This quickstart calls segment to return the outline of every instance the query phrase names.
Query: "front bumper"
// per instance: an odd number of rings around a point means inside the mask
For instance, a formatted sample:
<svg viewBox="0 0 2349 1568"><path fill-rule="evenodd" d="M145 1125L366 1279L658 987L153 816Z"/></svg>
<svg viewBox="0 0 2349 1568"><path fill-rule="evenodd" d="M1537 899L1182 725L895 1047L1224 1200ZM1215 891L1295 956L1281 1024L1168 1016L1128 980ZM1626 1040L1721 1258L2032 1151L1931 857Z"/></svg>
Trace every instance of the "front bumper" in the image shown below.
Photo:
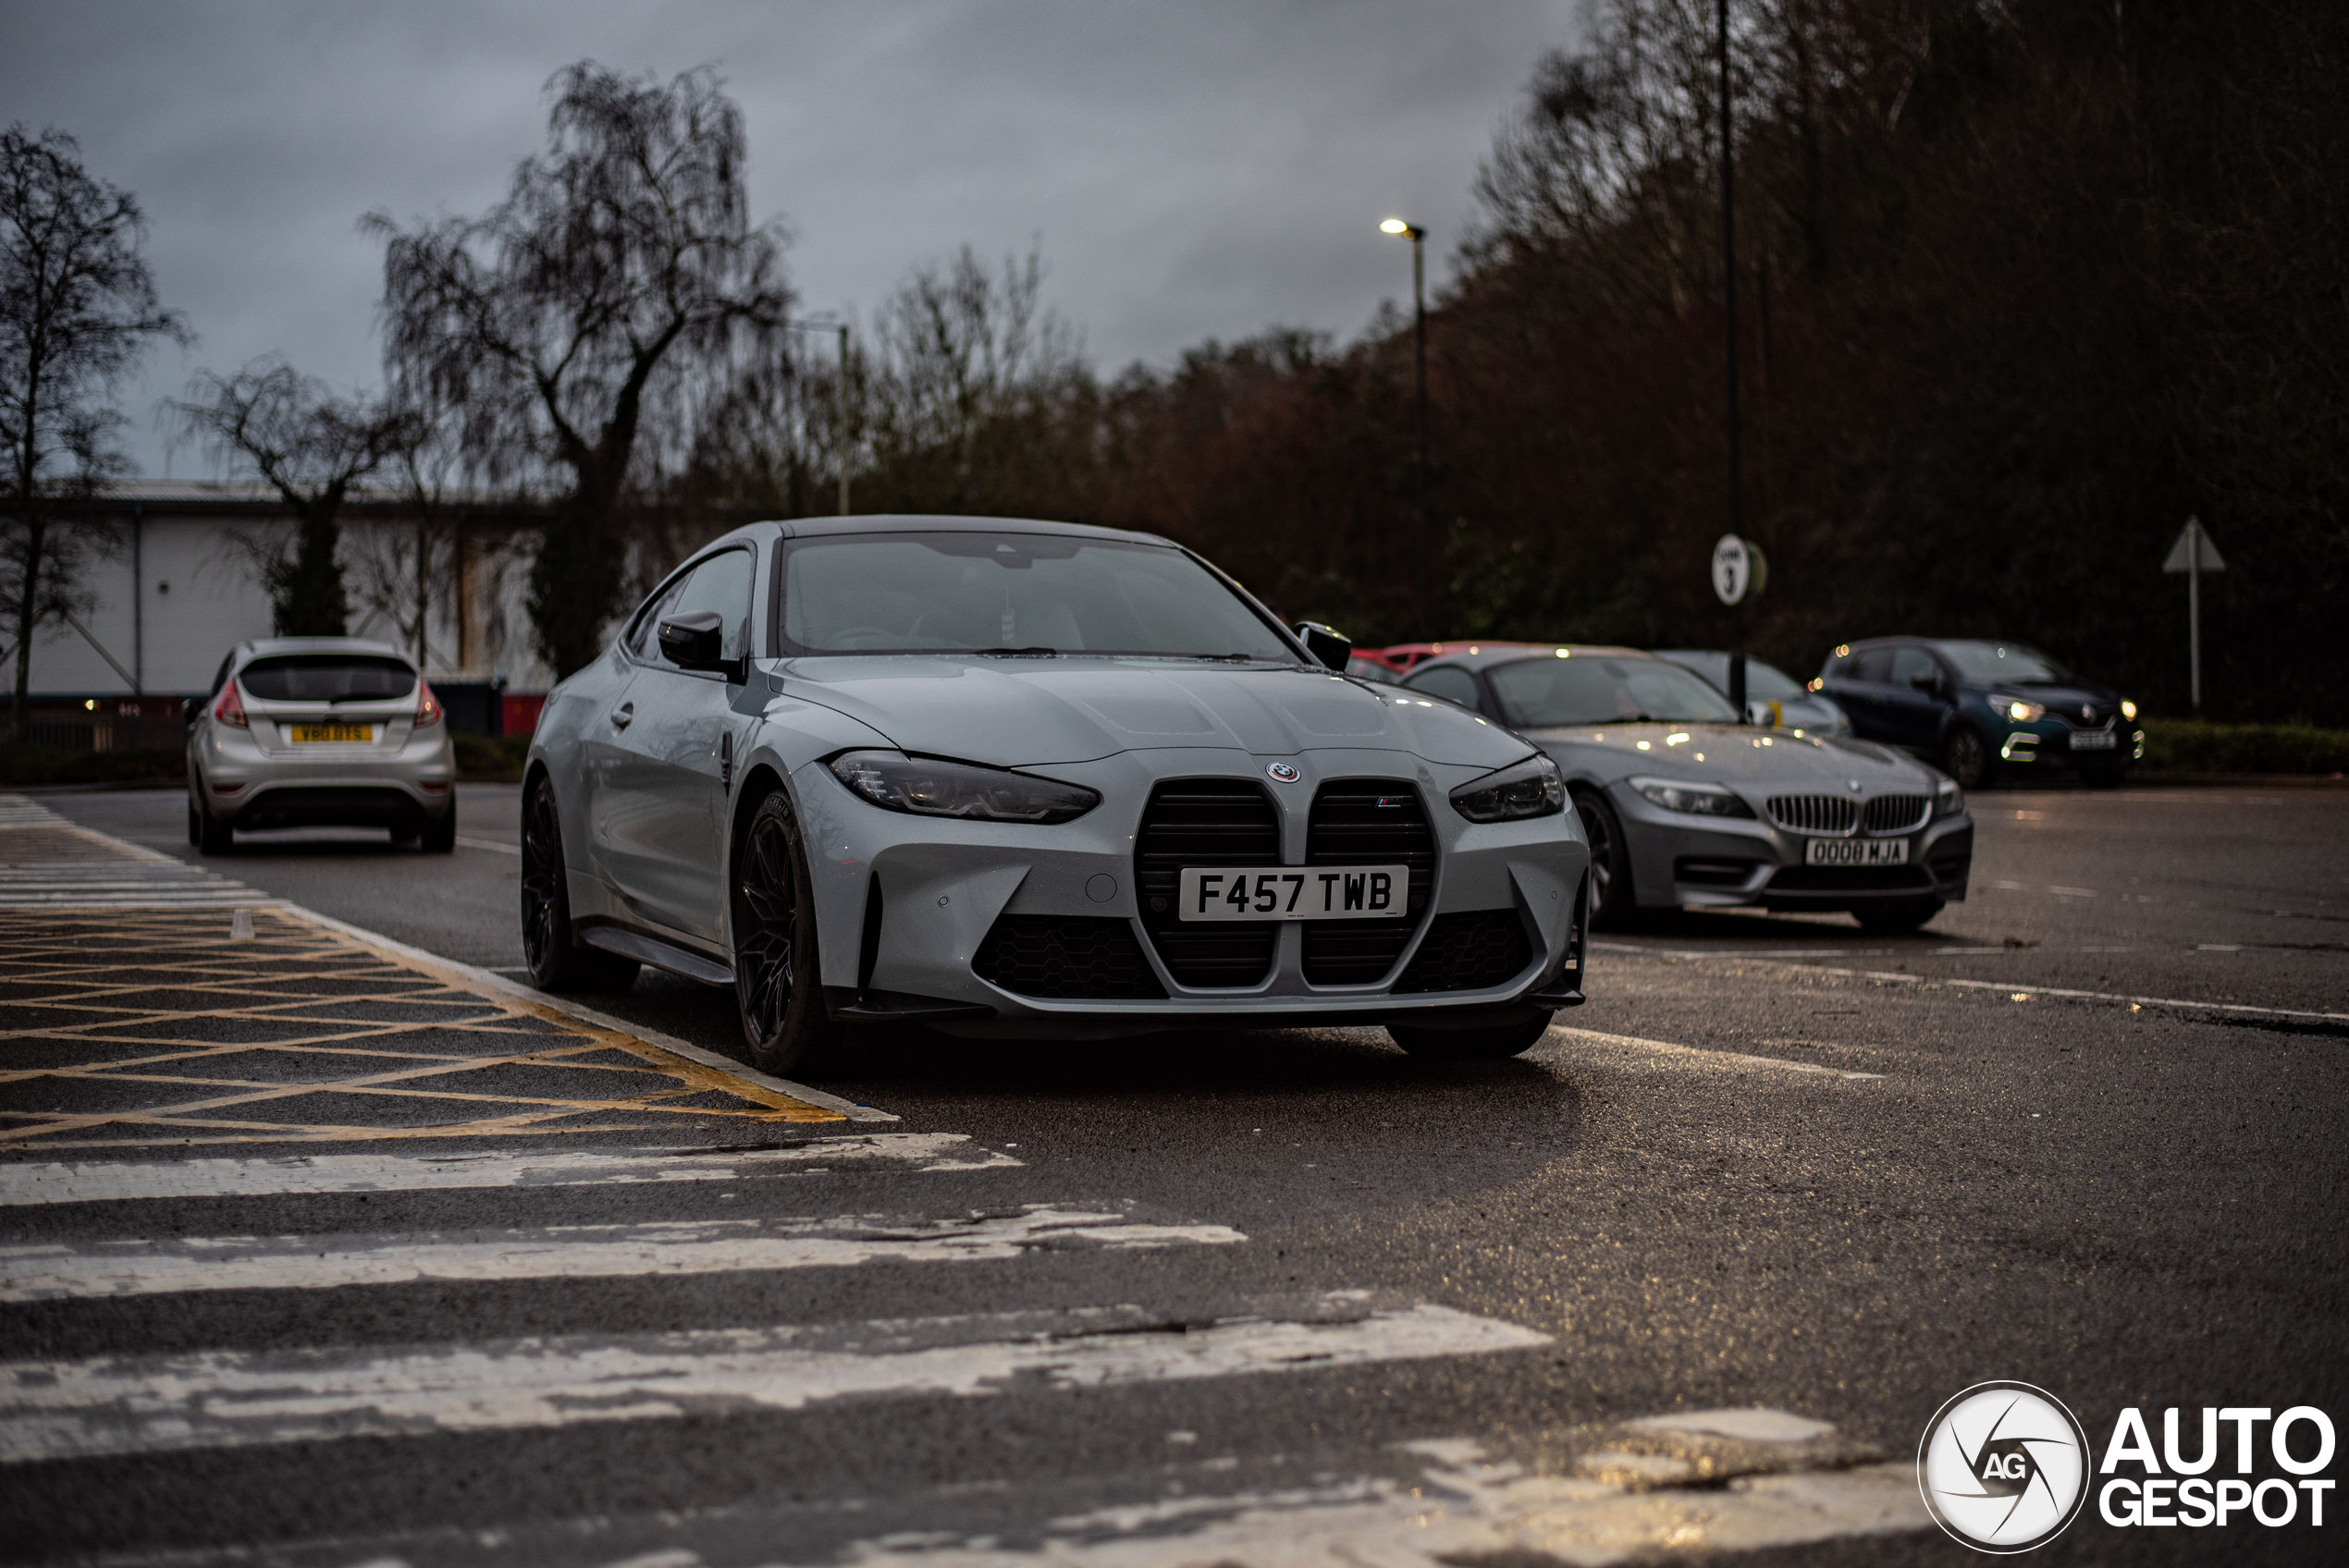
<svg viewBox="0 0 2349 1568"><path fill-rule="evenodd" d="M1074 822L1054 826L989 823L886 812L852 794L819 763L793 775L818 907L822 984L857 1017L916 1016L964 1035L1104 1036L1202 1024L1267 1026L1519 1017L1580 981L1577 908L1589 856L1573 813L1507 824L1470 825L1449 809L1447 791L1484 770L1442 766L1390 751L1333 750L1272 759L1211 748L1131 752L1087 763L1031 770L1100 790L1104 803ZM1416 790L1436 843L1432 884L1416 926L1384 974L1363 984L1314 984L1305 975L1303 924L1279 923L1263 978L1237 987L1183 985L1147 929L1137 893L1138 843L1152 788L1169 779L1241 780L1264 789L1279 822L1281 864L1305 865L1312 802L1321 785L1336 780L1389 779ZM1416 989L1432 971L1418 961L1435 943L1501 939L1524 959L1487 983L1457 988ZM1056 959L1060 978L1040 986L990 949L983 978L980 954L1000 925ZM1303 776L1289 784L1267 781L1266 763L1290 762ZM1080 949L1075 971L1101 981L1069 986L1070 952Z"/></svg>
<svg viewBox="0 0 2349 1568"><path fill-rule="evenodd" d="M2117 722L2098 729L2077 729L2061 720L2046 718L2024 723L2004 722L1996 743L1999 766L2004 770L2128 768L2143 757L2145 732L2131 722ZM2083 734L2111 736L2111 745L2084 747L2078 739Z"/></svg>
<svg viewBox="0 0 2349 1568"><path fill-rule="evenodd" d="M242 830L301 827L383 827L404 832L444 818L452 808L456 768L448 727L441 723L412 734L396 753L363 758L345 755L299 756L264 751L246 730L207 722L199 723L189 738L191 791L201 790L205 806L215 817Z"/></svg>
<svg viewBox="0 0 2349 1568"><path fill-rule="evenodd" d="M1759 905L1774 909L1834 912L1928 897L1947 902L1964 900L1970 877L1973 826L1968 814L1930 820L1921 828L1870 839L1906 839L1909 863L1900 867L1813 866L1806 864L1807 845L1819 836L1786 829L1765 818L1699 818L1656 807L1626 786L1607 790L1630 847L1633 886L1642 907L1731 907Z"/></svg>

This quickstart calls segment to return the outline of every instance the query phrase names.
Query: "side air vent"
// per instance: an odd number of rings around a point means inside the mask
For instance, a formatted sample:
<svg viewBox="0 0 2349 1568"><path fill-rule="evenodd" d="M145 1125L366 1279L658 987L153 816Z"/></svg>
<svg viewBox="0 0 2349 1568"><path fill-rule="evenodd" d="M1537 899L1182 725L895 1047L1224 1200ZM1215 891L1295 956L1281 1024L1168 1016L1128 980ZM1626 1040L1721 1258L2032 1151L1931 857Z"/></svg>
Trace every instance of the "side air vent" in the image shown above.
<svg viewBox="0 0 2349 1568"><path fill-rule="evenodd" d="M1334 780L1321 786L1310 812L1306 861L1310 865L1407 864L1410 873L1407 913L1390 921L1329 921L1306 923L1302 937L1302 972L1309 984L1326 986L1373 984L1394 967L1429 904L1435 864L1435 841L1420 797L1410 783L1397 780Z"/></svg>
<svg viewBox="0 0 2349 1568"><path fill-rule="evenodd" d="M1531 963L1534 954L1522 917L1514 910L1447 913L1437 917L1394 990L1396 994L1482 989L1505 983Z"/></svg>
<svg viewBox="0 0 2349 1568"><path fill-rule="evenodd" d="M1870 834L1890 834L1912 831L1924 824L1932 810L1932 800L1929 796L1912 794L1877 796L1864 802L1863 827Z"/></svg>
<svg viewBox="0 0 2349 1568"><path fill-rule="evenodd" d="M1189 866L1276 866L1281 861L1280 819L1272 801L1252 782L1234 779L1172 780L1156 786L1143 814L1136 848L1136 876L1143 925L1166 969L1180 986L1196 988L1245 987L1261 984L1272 971L1278 932L1278 923L1183 923L1176 909L1180 870Z"/></svg>
<svg viewBox="0 0 2349 1568"><path fill-rule="evenodd" d="M1776 795L1767 800L1768 814L1777 825L1791 831L1826 835L1851 834L1859 821L1859 803L1844 795Z"/></svg>
<svg viewBox="0 0 2349 1568"><path fill-rule="evenodd" d="M973 962L973 973L991 984L1019 995L1052 999L1162 998L1166 996L1132 931L1129 921L1120 918L1006 914L997 919Z"/></svg>

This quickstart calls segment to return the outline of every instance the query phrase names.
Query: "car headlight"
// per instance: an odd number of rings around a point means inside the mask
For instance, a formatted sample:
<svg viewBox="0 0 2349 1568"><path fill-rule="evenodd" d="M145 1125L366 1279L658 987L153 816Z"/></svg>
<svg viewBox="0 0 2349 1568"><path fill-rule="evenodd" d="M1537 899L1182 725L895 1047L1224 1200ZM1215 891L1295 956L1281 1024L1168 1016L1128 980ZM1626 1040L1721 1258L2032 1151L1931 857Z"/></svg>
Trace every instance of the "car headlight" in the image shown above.
<svg viewBox="0 0 2349 1568"><path fill-rule="evenodd" d="M912 814L1003 822L1062 823L1084 815L1100 803L1101 794L1091 789L981 766L880 751L860 751L842 754L828 765L836 777L852 790L874 805Z"/></svg>
<svg viewBox="0 0 2349 1568"><path fill-rule="evenodd" d="M2019 700L2010 700L2005 706L2006 717L2012 722L2030 722L2040 718L2046 712L2044 704Z"/></svg>
<svg viewBox="0 0 2349 1568"><path fill-rule="evenodd" d="M2120 703L2120 709L2123 718L2134 722L2136 718L2138 711L2137 706L2132 700L2124 699Z"/></svg>
<svg viewBox="0 0 2349 1568"><path fill-rule="evenodd" d="M1628 780L1630 787L1652 803L1669 811L1710 816L1753 818L1755 813L1740 796L1725 787L1654 778L1633 778Z"/></svg>
<svg viewBox="0 0 2349 1568"><path fill-rule="evenodd" d="M1954 780L1944 778L1937 785L1934 800L1934 815L1936 818L1953 816L1964 812L1964 802L1962 790Z"/></svg>
<svg viewBox="0 0 2349 1568"><path fill-rule="evenodd" d="M1453 790L1449 798L1454 810L1470 821L1482 823L1536 817L1561 813L1565 804L1563 778L1556 762L1544 753L1537 754Z"/></svg>

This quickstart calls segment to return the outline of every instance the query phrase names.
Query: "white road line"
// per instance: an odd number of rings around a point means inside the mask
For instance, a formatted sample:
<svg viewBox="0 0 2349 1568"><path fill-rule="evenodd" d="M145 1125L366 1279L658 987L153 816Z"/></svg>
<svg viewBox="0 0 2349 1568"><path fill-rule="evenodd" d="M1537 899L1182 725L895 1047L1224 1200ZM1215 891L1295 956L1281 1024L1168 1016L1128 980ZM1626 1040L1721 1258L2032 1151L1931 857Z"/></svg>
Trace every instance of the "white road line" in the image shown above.
<svg viewBox="0 0 2349 1568"><path fill-rule="evenodd" d="M470 848L498 852L519 857L522 851L518 844L459 835L453 839L457 844Z"/></svg>
<svg viewBox="0 0 2349 1568"><path fill-rule="evenodd" d="M1158 1503L1112 1507L1051 1520L1034 1549L1000 1547L993 1536L916 1544L888 1537L854 1545L842 1556L855 1568L1176 1568L1215 1563L1279 1564L1283 1568L1434 1568L1473 1561L1553 1560L1592 1565L1679 1559L1933 1528L1910 1463L1877 1464L1824 1472L1797 1470L1744 1476L1725 1486L1641 1488L1578 1476L1529 1474L1516 1463L1485 1463L1477 1442L1448 1439L1407 1445L1434 1462L1414 1477L1374 1476L1287 1489L1174 1497Z"/></svg>
<svg viewBox="0 0 2349 1568"><path fill-rule="evenodd" d="M424 1234L232 1236L37 1243L0 1247L0 1302L31 1302L250 1289L324 1289L351 1285L667 1276L855 1266L878 1262L969 1262L1015 1258L1035 1250L1082 1245L1115 1250L1244 1243L1245 1234L1224 1225L1134 1223L1121 1213L1064 1209L1039 1204L1015 1214L894 1223L875 1215L797 1219L736 1219Z"/></svg>
<svg viewBox="0 0 2349 1568"><path fill-rule="evenodd" d="M20 795L0 795L0 910L84 908L228 907L273 902L269 896L203 868L78 826L56 812ZM92 852L68 859L14 859L8 833L23 829L47 830L84 841Z"/></svg>
<svg viewBox="0 0 2349 1568"><path fill-rule="evenodd" d="M370 1153L237 1159L210 1158L130 1163L0 1164L0 1207L112 1201L665 1182L708 1182L852 1168L943 1172L1016 1168L1023 1162L1006 1154L976 1145L965 1133L880 1133L832 1137L756 1151L644 1150L623 1153L506 1151L411 1157Z"/></svg>
<svg viewBox="0 0 2349 1568"><path fill-rule="evenodd" d="M1881 1081L1883 1074L1830 1068L1799 1060L1718 1051L1672 1043L1554 1024L1549 1033L1632 1047L1650 1052L1669 1055L1694 1064L1728 1067L1761 1067L1851 1081Z"/></svg>
<svg viewBox="0 0 2349 1568"><path fill-rule="evenodd" d="M1243 1316L1201 1326L1162 1323L1135 1306L830 1326L523 1339L371 1356L344 1350L240 1352L0 1365L0 1461L24 1462L376 1436L541 1427L753 1410L791 1410L851 1397L998 1394L1017 1384L1090 1389L1335 1367L1543 1347L1549 1335L1436 1305L1350 1312L1343 1292L1302 1321Z"/></svg>
<svg viewBox="0 0 2349 1568"><path fill-rule="evenodd" d="M2037 996L2280 1018L2349 1023L2349 1013L2274 1008L2228 1002L2217 1002L2039 986L2014 980L1996 981L1863 970L1768 960L1736 953L1703 949L1672 949L1631 944L1593 942L1593 949L1684 961L1753 962L1801 973L1910 985L1925 988L1954 988L1991 990L2003 993L2026 992Z"/></svg>

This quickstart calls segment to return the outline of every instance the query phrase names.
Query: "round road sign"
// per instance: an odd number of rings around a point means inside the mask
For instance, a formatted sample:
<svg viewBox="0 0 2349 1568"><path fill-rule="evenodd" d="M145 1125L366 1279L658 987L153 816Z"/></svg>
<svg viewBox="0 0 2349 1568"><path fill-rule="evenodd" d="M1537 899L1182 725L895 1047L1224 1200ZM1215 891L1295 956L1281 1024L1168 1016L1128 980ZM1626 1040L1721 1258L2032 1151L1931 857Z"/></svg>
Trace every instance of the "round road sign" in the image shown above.
<svg viewBox="0 0 2349 1568"><path fill-rule="evenodd" d="M1747 596L1753 575L1753 553L1745 542L1735 534L1725 534L1716 543L1711 560L1711 577L1716 595L1725 606L1736 606Z"/></svg>

